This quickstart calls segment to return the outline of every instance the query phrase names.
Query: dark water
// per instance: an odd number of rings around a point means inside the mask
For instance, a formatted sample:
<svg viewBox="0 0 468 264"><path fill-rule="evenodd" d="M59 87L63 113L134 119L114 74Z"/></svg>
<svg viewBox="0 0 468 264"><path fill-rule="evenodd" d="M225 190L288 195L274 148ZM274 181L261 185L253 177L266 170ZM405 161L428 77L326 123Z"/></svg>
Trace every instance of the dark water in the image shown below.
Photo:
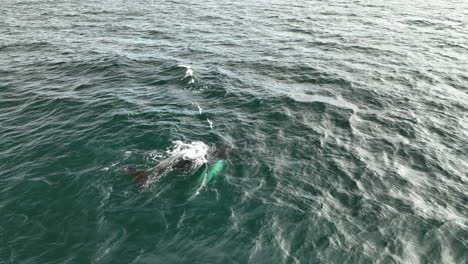
<svg viewBox="0 0 468 264"><path fill-rule="evenodd" d="M0 263L468 263L468 1L425 1L225 1L88 1L0 1ZM223 173L196 193L199 184L192 175L167 174L141 193L133 179L121 169L127 166L150 168L166 157L177 139L186 143L201 141L208 145L248 142L242 150L230 154Z"/></svg>

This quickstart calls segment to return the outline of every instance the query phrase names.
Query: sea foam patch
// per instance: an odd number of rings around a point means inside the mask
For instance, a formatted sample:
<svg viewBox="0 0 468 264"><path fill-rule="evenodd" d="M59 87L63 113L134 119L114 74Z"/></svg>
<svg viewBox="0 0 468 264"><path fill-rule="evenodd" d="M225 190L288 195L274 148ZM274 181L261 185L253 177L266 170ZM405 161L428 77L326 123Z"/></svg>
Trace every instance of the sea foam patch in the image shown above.
<svg viewBox="0 0 468 264"><path fill-rule="evenodd" d="M173 141L174 145L172 149L165 152L170 156L167 160L171 161L175 161L180 159L189 160L193 161L193 167L195 168L200 166L207 162L206 158L208 153L210 149L208 145L200 141L196 141L189 143L185 143L181 141Z"/></svg>

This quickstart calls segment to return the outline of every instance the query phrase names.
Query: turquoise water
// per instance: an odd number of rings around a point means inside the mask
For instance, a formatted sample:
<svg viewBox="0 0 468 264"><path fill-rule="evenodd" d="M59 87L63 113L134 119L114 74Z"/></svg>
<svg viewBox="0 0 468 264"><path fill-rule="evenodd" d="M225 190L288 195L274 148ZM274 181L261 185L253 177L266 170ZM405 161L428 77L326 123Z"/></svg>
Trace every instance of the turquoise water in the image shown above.
<svg viewBox="0 0 468 264"><path fill-rule="evenodd" d="M150 1L47 1L3 0L0 5L0 263L468 263L468 3L464 1L282 1ZM228 152L222 172L207 184L200 184L198 172L171 172L152 176L152 180L143 192L124 169L129 166L150 170L169 157L177 142L200 142L213 148L243 142L244 147Z"/></svg>

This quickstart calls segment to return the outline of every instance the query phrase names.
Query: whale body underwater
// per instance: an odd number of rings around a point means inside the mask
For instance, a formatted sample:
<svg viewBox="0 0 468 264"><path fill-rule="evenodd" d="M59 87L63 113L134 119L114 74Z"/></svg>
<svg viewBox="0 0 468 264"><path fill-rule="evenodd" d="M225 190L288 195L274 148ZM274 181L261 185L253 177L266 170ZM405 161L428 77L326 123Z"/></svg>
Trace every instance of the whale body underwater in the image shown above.
<svg viewBox="0 0 468 264"><path fill-rule="evenodd" d="M239 141L229 144L220 144L212 146L208 146L202 142L197 141L187 144L180 141L175 141L175 147L172 151L168 151L169 155L166 159L162 160L159 164L152 168L147 170L129 166L124 168L124 171L128 174L134 177L140 191L142 191L146 189L153 178L156 178L171 172L189 173L193 173L203 168L203 175L207 174L207 181L210 181L223 170L226 163L225 160L231 153L236 152L245 147L245 141Z"/></svg>

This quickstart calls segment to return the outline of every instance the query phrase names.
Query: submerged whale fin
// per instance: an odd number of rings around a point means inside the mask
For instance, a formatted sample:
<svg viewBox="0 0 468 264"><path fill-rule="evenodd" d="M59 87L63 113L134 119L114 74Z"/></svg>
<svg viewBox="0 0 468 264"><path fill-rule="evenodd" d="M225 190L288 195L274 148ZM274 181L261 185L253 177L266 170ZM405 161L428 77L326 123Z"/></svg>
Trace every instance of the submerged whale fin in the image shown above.
<svg viewBox="0 0 468 264"><path fill-rule="evenodd" d="M141 170L134 167L126 167L125 170L128 174L134 177L139 187L139 190L143 190L145 188L148 181L148 179L152 172L152 170L147 171L145 170Z"/></svg>
<svg viewBox="0 0 468 264"><path fill-rule="evenodd" d="M208 177L207 181L208 183L211 181L221 173L226 165L226 161L224 160L218 160L209 171L208 173Z"/></svg>

